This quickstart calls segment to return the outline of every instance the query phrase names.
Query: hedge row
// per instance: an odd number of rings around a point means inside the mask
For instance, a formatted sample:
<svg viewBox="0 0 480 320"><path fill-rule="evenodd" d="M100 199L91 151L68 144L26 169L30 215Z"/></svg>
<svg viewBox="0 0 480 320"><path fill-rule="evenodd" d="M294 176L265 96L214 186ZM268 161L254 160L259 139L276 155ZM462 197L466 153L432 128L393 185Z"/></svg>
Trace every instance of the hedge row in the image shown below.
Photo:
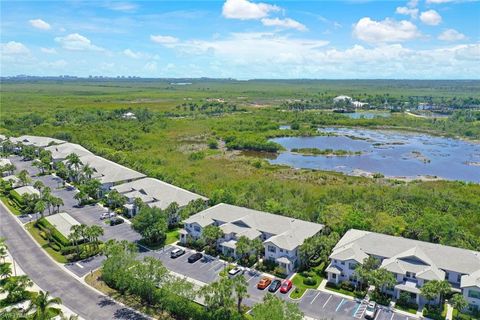
<svg viewBox="0 0 480 320"><path fill-rule="evenodd" d="M25 204L24 201L23 197L14 190L11 190L10 193L10 199L11 199L13 203L15 203L17 207L22 208L23 208Z"/></svg>
<svg viewBox="0 0 480 320"><path fill-rule="evenodd" d="M44 218L40 218L36 223L36 227L37 225L42 231L47 232L49 231L47 230L51 230L51 234L53 239L59 246L64 247L68 246L70 245L70 241L64 236L50 223Z"/></svg>

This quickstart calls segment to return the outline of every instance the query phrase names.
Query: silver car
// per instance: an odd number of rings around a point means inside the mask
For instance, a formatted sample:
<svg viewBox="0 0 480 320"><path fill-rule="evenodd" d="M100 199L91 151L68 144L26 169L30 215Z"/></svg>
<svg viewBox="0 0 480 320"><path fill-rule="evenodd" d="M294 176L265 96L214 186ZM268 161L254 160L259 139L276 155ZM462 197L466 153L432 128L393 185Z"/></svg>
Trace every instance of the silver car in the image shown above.
<svg viewBox="0 0 480 320"><path fill-rule="evenodd" d="M376 315L377 311L377 306L376 302L372 301L371 300L368 305L365 312L365 318L368 319L374 319Z"/></svg>

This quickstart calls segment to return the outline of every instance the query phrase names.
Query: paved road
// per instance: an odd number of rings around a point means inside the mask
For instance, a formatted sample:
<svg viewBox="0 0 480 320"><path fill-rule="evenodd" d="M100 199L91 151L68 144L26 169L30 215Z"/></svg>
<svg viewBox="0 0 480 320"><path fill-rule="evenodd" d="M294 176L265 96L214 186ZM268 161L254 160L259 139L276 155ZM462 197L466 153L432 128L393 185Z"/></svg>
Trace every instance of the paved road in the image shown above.
<svg viewBox="0 0 480 320"><path fill-rule="evenodd" d="M118 304L90 289L63 270L46 255L26 233L26 231L16 222L14 216L10 214L2 203L0 203L0 236L7 238L7 244L12 255L20 266L39 287L50 292L53 296L61 298L64 304L74 312L78 314L85 319L89 320L106 319L145 319L144 317Z"/></svg>

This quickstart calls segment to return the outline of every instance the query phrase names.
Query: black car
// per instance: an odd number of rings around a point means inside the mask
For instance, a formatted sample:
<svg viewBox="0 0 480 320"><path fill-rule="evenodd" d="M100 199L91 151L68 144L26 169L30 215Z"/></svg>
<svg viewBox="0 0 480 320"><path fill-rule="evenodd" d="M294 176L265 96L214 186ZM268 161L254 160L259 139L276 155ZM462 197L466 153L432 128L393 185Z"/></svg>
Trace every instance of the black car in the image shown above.
<svg viewBox="0 0 480 320"><path fill-rule="evenodd" d="M275 279L275 281L274 279L268 288L268 291L273 293L277 291L280 287L281 285L281 281L277 279Z"/></svg>
<svg viewBox="0 0 480 320"><path fill-rule="evenodd" d="M124 220L120 218L114 218L116 219L111 219L110 222L110 226L113 226L118 225L124 223Z"/></svg>
<svg viewBox="0 0 480 320"><path fill-rule="evenodd" d="M203 257L203 254L199 253L195 253L190 256L189 255L188 261L189 263L193 263L197 261Z"/></svg>

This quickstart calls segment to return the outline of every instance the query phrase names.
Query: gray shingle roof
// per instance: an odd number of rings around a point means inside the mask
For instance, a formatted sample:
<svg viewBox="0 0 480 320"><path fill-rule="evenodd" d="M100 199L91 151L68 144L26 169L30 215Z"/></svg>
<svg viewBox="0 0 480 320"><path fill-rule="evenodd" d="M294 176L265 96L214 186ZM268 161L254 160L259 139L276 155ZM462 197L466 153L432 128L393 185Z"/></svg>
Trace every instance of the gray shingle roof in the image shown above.
<svg viewBox="0 0 480 320"><path fill-rule="evenodd" d="M27 135L23 135L15 138L16 137L11 137L10 140L13 143L21 142L22 144L27 145L31 145L37 147L45 147L53 143L57 144L61 144L65 142L65 141L48 137L34 136Z"/></svg>
<svg viewBox="0 0 480 320"><path fill-rule="evenodd" d="M208 200L204 197L189 191L153 178L145 178L115 186L111 188L116 190L120 193L125 194L134 191L142 191L145 195L149 196L155 199L155 200L149 203L149 206L158 207L165 210L172 202L176 202L181 207L187 205L191 200L201 199Z"/></svg>
<svg viewBox="0 0 480 320"><path fill-rule="evenodd" d="M382 265L386 266L391 265L392 261L397 261L398 267L404 268L417 268L421 271L427 272L429 265L433 267L432 272L439 276L443 275L437 269L459 272L465 274L470 274L480 269L480 252L448 246L381 234L377 233L351 229L342 238L335 247L330 258L336 258L344 251L350 249L354 246L361 249L351 256L358 261L363 261L361 256L355 256L365 254L378 256L387 258ZM425 263L420 265L418 261L422 261ZM425 273L426 276L431 276L432 274Z"/></svg>
<svg viewBox="0 0 480 320"><path fill-rule="evenodd" d="M50 146L46 148L45 149L51 152L53 160L62 160L67 158L67 156L73 153L80 157L88 155L92 155L92 153L85 148L78 144L71 143L67 143L69 142L58 145Z"/></svg>
<svg viewBox="0 0 480 320"><path fill-rule="evenodd" d="M323 225L292 218L268 213L246 208L225 204L219 204L194 215L187 219L184 223L197 223L203 227L211 224L215 221L219 221L223 223L231 223L241 227L245 227L273 235L265 242L270 242L284 249L291 250L302 244L304 240L316 234L323 229Z"/></svg>
<svg viewBox="0 0 480 320"><path fill-rule="evenodd" d="M475 272L469 275L463 275L461 279L461 288L472 287L476 287L480 288L480 269Z"/></svg>
<svg viewBox="0 0 480 320"><path fill-rule="evenodd" d="M86 155L79 158L84 165L88 164L97 172L92 177L99 179L101 183L116 183L131 180L137 179L145 177L145 175L129 168L123 166L111 161L95 155Z"/></svg>

